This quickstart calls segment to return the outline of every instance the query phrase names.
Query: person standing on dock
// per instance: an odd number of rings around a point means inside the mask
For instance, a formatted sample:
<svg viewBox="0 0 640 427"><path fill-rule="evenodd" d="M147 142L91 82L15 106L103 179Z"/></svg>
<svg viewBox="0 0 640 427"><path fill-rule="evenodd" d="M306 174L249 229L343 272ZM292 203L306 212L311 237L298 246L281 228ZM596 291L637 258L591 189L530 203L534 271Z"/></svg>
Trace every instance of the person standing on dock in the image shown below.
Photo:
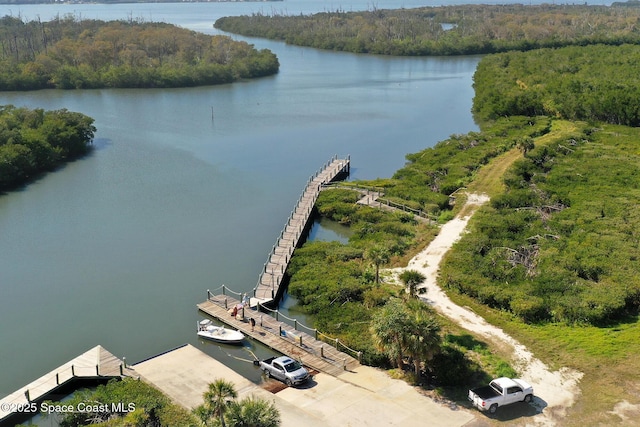
<svg viewBox="0 0 640 427"><path fill-rule="evenodd" d="M255 325L256 323L254 318L250 318L251 331L254 332Z"/></svg>

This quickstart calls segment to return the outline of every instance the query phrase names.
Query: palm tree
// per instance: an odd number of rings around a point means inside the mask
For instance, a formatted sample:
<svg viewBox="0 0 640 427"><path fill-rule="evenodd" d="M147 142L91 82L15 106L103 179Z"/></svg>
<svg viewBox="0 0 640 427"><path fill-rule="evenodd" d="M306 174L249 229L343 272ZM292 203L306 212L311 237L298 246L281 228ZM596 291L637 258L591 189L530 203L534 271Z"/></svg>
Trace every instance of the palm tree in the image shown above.
<svg viewBox="0 0 640 427"><path fill-rule="evenodd" d="M280 413L273 403L262 399L252 397L248 397L238 402L233 402L226 413L227 420L232 427L278 427L280 424Z"/></svg>
<svg viewBox="0 0 640 427"><path fill-rule="evenodd" d="M421 273L415 270L404 270L398 277L409 291L410 298L412 299L416 296L417 292L417 286L423 283L427 278Z"/></svg>
<svg viewBox="0 0 640 427"><path fill-rule="evenodd" d="M206 425L207 420L213 417L218 417L222 427L226 427L224 416L226 411L237 397L237 391L232 383L223 379L218 379L211 383L210 383L207 391L203 394L204 404L194 410L196 413ZM208 418L206 420L202 417Z"/></svg>
<svg viewBox="0 0 640 427"><path fill-rule="evenodd" d="M366 257L375 265L376 269L375 280L377 285L380 282L379 277L379 272L380 266L388 262L390 258L390 253L384 248L379 246L375 246L366 251Z"/></svg>
<svg viewBox="0 0 640 427"><path fill-rule="evenodd" d="M415 376L419 377L421 363L432 359L440 350L441 339L440 332L440 326L432 309L421 302L416 302L413 303L409 302L409 308L412 314L407 329L408 334L405 338L406 350L413 360Z"/></svg>
<svg viewBox="0 0 640 427"><path fill-rule="evenodd" d="M409 315L401 300L392 297L382 309L375 314L371 322L371 331L377 348L385 354L398 368L402 368L403 364L403 356L406 345L405 341L407 336L406 328L409 322Z"/></svg>

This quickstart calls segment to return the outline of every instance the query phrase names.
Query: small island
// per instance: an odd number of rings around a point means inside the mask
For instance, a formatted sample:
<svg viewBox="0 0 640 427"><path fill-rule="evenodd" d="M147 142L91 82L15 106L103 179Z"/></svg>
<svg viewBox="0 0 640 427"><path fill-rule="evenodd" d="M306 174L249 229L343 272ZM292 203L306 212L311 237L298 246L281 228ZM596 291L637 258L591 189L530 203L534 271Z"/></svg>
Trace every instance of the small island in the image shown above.
<svg viewBox="0 0 640 427"><path fill-rule="evenodd" d="M93 125L94 119L83 114L65 110L46 111L41 109L18 108L10 105L0 107L0 193L17 187L33 180L43 173L53 170L63 163L82 157L91 151L93 138L96 129Z"/></svg>
<svg viewBox="0 0 640 427"><path fill-rule="evenodd" d="M172 24L144 22L140 20L103 21L77 19L71 16L60 17L48 22L37 20L26 22L13 16L0 17L0 90L79 89L112 88L165 88L188 87L229 83L239 80L272 75L279 71L278 58L268 49L256 50L253 45L224 36L211 36L177 27Z"/></svg>

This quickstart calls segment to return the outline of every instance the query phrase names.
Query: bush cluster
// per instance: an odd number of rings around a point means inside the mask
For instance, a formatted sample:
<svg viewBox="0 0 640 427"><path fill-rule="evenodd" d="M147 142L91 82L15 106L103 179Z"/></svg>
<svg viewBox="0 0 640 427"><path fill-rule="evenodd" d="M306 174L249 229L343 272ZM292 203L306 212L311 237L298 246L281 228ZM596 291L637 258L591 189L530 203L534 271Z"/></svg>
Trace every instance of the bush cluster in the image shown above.
<svg viewBox="0 0 640 427"><path fill-rule="evenodd" d="M493 199L490 209L477 214L471 233L464 237L446 259L441 269L442 285L467 294L492 307L512 312L527 322L553 321L599 325L622 319L630 310L636 312L640 304L640 281L638 277L637 260L640 255L640 240L636 231L640 225L640 217L635 208L640 200L640 158L637 151L640 129L608 126L597 132L583 124L583 133L533 149L504 176L508 192Z"/></svg>
<svg viewBox="0 0 640 427"><path fill-rule="evenodd" d="M84 155L90 151L95 129L93 125L93 119L80 113L72 112L65 110L45 111L41 109L32 110L25 108L18 108L10 106L0 106L0 191L6 191L34 179L39 174L52 170L64 161L68 161Z"/></svg>
<svg viewBox="0 0 640 427"><path fill-rule="evenodd" d="M546 49L529 52L512 52L486 57L480 63L474 76L475 97L473 111L483 120L512 115L543 115L573 120L584 120L640 127L640 89L635 65L640 59L640 45L609 46L603 45L579 47L575 46L558 49Z"/></svg>

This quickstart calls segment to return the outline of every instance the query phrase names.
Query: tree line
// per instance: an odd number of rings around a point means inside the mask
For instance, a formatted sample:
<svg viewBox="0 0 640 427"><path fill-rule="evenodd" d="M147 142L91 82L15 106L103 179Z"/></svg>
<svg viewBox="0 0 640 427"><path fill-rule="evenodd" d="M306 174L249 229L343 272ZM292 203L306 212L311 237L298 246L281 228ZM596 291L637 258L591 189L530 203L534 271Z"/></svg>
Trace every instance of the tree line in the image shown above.
<svg viewBox="0 0 640 427"><path fill-rule="evenodd" d="M252 45L223 36L210 36L162 23L149 23L139 20L117 21L81 20L69 15L46 22L35 20L26 22L19 18L8 16L0 17L0 90L29 90L49 88L70 89L97 88L149 88L184 87L227 83L242 79L277 74L279 67L277 57L267 49L257 50Z"/></svg>
<svg viewBox="0 0 640 427"><path fill-rule="evenodd" d="M84 114L63 110L46 111L42 109L35 109L19 108L9 105L0 107L0 192L9 190L30 181L43 172L50 171L66 161L72 160L87 154L91 150L91 145L96 129L93 125L94 120Z"/></svg>
<svg viewBox="0 0 640 427"><path fill-rule="evenodd" d="M529 52L509 52L483 58L478 67L474 76L475 95L473 109L478 118L485 120L507 115L544 115L572 120L590 120L630 126L640 126L640 87L635 64L640 61L640 45L609 46L605 45L574 46L557 49L546 49Z"/></svg>
<svg viewBox="0 0 640 427"><path fill-rule="evenodd" d="M607 6L567 5L533 5L510 4L506 5L472 5L427 7L412 9L382 10L376 8L360 12L345 12L340 10L309 15L296 15L255 13L248 16L224 17L216 21L215 28L249 36L283 40L291 44L358 53L423 56L428 55L462 55L494 53L515 50L522 51L547 47L552 48L570 45L584 45L601 43L615 45L640 42L638 27L640 8L623 5Z"/></svg>

